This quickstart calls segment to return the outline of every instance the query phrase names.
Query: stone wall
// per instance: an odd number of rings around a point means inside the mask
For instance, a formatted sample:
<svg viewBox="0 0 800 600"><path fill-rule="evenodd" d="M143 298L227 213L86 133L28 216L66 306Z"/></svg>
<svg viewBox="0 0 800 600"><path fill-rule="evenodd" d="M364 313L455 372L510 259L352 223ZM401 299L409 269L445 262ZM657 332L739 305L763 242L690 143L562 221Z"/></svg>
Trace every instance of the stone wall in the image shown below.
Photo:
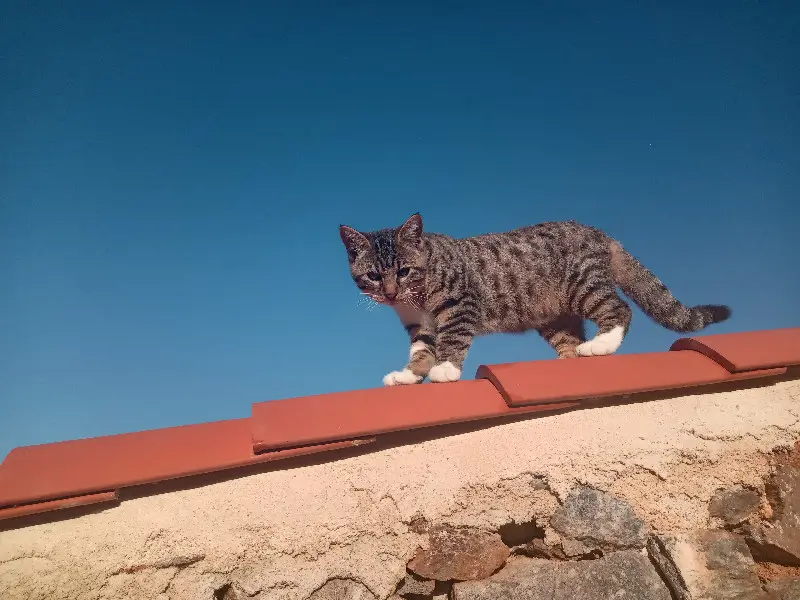
<svg viewBox="0 0 800 600"><path fill-rule="evenodd" d="M332 461L251 474L194 487L174 485L125 498L119 506L0 531L0 596L5 600L149 599L154 600L384 600L388 598L473 600L594 599L800 599L800 450L800 385L795 374L773 384L709 390L702 394L659 396L648 402L592 409L487 427L478 425Z"/></svg>
<svg viewBox="0 0 800 600"><path fill-rule="evenodd" d="M548 523L561 537L559 543L547 544L543 529L532 524L510 529L530 539L514 539L467 528L430 528L427 548L418 551L408 565L408 575L397 591L396 598L451 598L455 600L513 600L638 598L655 600L694 599L788 600L800 597L800 448L789 452L775 454L763 488L736 486L718 490L708 504L709 528L659 533L638 517L630 504L607 493L578 485L555 511Z"/></svg>

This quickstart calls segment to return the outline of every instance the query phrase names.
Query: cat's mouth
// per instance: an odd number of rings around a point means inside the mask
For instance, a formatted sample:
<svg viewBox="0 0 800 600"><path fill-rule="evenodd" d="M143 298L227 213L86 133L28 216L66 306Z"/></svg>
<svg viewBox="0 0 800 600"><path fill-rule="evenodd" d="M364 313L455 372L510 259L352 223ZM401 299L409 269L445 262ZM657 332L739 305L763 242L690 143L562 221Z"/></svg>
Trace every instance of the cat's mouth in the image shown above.
<svg viewBox="0 0 800 600"><path fill-rule="evenodd" d="M391 299L384 298L381 303L391 307L400 306L405 306L415 308L414 302L407 298L399 298Z"/></svg>
<svg viewBox="0 0 800 600"><path fill-rule="evenodd" d="M399 295L392 298L382 295L372 296L373 300L380 304L388 306L400 306L402 305L414 307L416 298L405 295Z"/></svg>
<svg viewBox="0 0 800 600"><path fill-rule="evenodd" d="M391 306L403 303L399 298L390 299L385 296L380 296L376 295L371 298L376 302L383 305Z"/></svg>

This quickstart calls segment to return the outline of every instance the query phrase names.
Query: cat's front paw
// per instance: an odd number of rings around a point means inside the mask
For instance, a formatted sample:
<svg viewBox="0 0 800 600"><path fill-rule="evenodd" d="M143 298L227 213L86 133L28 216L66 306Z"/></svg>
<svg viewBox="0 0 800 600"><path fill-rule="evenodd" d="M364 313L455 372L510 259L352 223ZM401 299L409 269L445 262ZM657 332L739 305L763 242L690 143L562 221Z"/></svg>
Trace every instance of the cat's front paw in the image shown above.
<svg viewBox="0 0 800 600"><path fill-rule="evenodd" d="M420 383L424 377L416 375L409 369L404 369L401 371L395 371L388 374L382 379L385 386L406 385Z"/></svg>
<svg viewBox="0 0 800 600"><path fill-rule="evenodd" d="M440 363L432 367L428 375L431 382L454 382L460 379L462 371L450 362L446 361L447 362Z"/></svg>

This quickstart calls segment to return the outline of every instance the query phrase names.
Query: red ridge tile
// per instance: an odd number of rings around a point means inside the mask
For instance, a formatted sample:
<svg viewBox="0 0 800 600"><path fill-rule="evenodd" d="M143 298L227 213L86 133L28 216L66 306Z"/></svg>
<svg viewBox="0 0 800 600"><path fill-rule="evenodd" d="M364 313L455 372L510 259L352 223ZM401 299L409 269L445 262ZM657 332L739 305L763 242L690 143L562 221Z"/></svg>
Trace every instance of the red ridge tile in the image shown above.
<svg viewBox="0 0 800 600"><path fill-rule="evenodd" d="M355 442L347 441L296 448L258 455L253 453L249 418L223 421L16 448L12 450L0 466L0 508L114 490L134 485L211 472L329 450L351 447ZM356 444L368 443L373 440L358 440Z"/></svg>
<svg viewBox="0 0 800 600"><path fill-rule="evenodd" d="M693 352L654 353L586 357L493 365L480 365L476 377L488 379L495 385L509 406L514 407L545 403L624 395L642 392L690 387L722 382L729 379L732 375L725 368L701 354Z"/></svg>
<svg viewBox="0 0 800 600"><path fill-rule="evenodd" d="M800 328L784 328L778 329L748 332L719 334L681 338L674 343L669 350L691 350L701 353L722 365L731 373L784 366L800 365Z"/></svg>
<svg viewBox="0 0 800 600"><path fill-rule="evenodd" d="M117 491L111 491L109 492L102 492L47 501L21 505L4 508L0 508L0 520L42 513L51 511L95 504L118 502L119 496Z"/></svg>
<svg viewBox="0 0 800 600"><path fill-rule="evenodd" d="M411 429L500 417L518 412L535 412L575 406L571 404L539 407L535 410L522 411L510 409L489 381L481 380L458 382L389 387L319 395L258 403L253 405L253 445L262 448L281 448Z"/></svg>
<svg viewBox="0 0 800 600"><path fill-rule="evenodd" d="M672 352L582 358L480 366L476 381L381 388L297 398L253 404L251 418L223 421L16 448L0 463L0 519L95 502L113 501L121 488L375 442L377 435L396 431L579 407L582 400L701 385L784 373L787 366L800 364L800 328L777 330L683 338L671 346Z"/></svg>

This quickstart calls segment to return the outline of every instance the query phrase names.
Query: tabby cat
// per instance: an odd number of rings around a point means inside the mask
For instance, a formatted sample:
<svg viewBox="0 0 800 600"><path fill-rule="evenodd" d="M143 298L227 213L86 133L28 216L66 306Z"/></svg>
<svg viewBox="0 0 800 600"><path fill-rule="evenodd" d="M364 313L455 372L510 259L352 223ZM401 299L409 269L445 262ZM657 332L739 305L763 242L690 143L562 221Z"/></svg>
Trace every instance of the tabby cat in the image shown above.
<svg viewBox="0 0 800 600"><path fill-rule="evenodd" d="M729 318L732 310L724 305L685 306L674 297L664 284L614 239L599 229L572 221L543 223L506 232L459 239L442 234L423 232L423 220L417 212L400 227L364 232L342 225L339 232L347 250L352 278L363 294L396 310L410 338L410 361L403 369L385 375L384 385L415 384L428 376L432 382L453 382L461 377L463 363L475 336L493 333L522 332L534 329L564 358L612 354L619 348L629 328L633 311L617 292L617 286L649 316L664 327L677 332L693 332ZM589 319L598 325L598 334L587 342L584 330L584 319Z"/></svg>

